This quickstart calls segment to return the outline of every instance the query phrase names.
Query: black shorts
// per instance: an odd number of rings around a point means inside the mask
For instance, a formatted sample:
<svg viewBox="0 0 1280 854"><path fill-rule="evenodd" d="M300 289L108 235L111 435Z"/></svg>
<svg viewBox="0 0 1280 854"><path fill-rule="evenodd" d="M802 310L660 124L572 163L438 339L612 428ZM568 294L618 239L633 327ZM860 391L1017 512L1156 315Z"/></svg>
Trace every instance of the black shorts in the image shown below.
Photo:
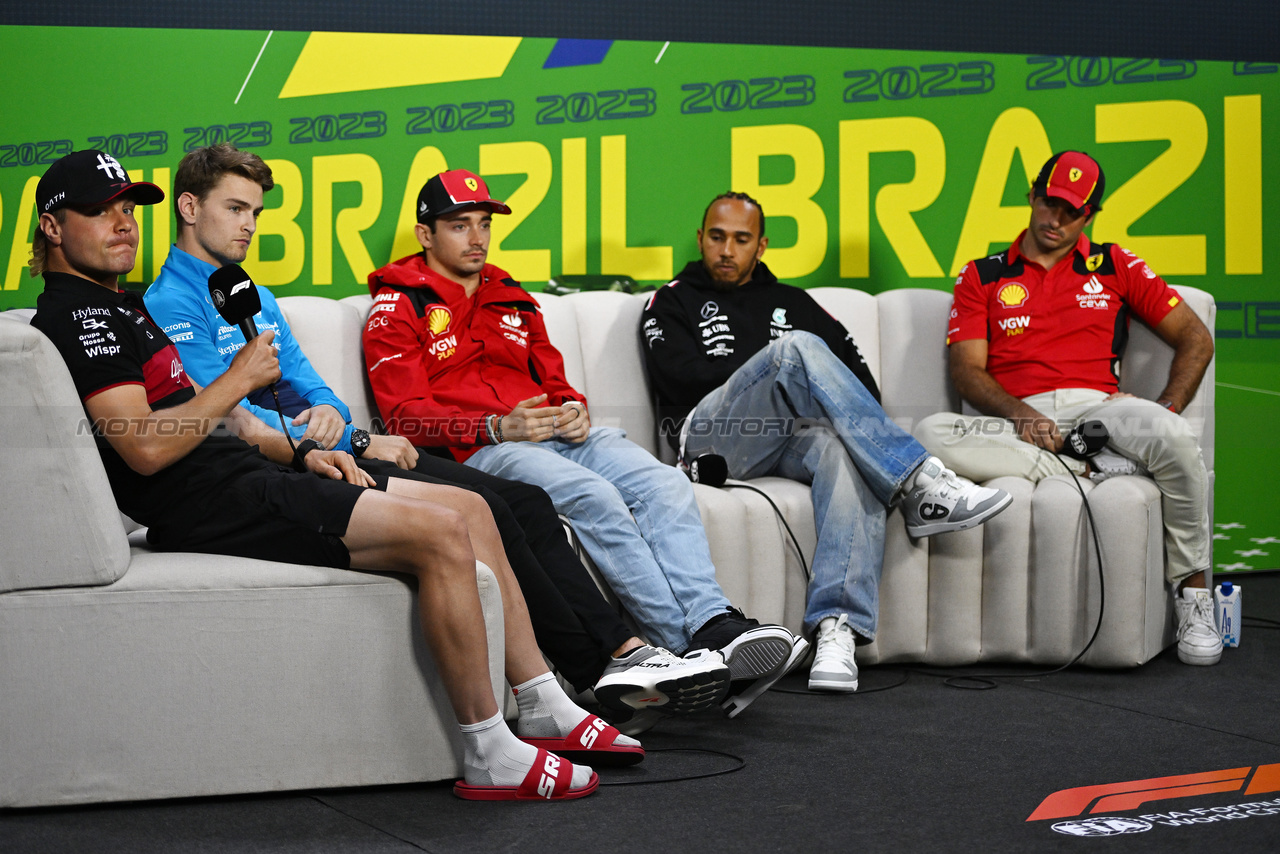
<svg viewBox="0 0 1280 854"><path fill-rule="evenodd" d="M230 488L209 501L201 521L172 547L188 551L230 555L297 564L350 568L350 554L341 538L346 532L354 507L366 488L309 473L303 474L273 467L265 467L238 477ZM376 489L386 491L386 476L374 475Z"/></svg>

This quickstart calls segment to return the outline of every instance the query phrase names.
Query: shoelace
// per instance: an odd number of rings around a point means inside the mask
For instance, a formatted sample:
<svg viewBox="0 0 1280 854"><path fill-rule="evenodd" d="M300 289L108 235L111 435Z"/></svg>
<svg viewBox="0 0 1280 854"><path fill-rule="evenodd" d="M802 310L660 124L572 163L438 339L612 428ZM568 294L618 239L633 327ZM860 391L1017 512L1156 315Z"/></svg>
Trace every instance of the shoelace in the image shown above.
<svg viewBox="0 0 1280 854"><path fill-rule="evenodd" d="M842 662L853 656L854 640L852 631L842 629L847 628L847 615L842 614L832 628L822 631L818 639L818 647L815 659L815 666L820 662L833 660Z"/></svg>
<svg viewBox="0 0 1280 854"><path fill-rule="evenodd" d="M1212 607L1206 598L1196 597L1191 608L1187 612L1186 616L1179 628L1179 639L1186 632L1198 624L1204 625L1212 630L1216 635L1217 631L1214 625Z"/></svg>

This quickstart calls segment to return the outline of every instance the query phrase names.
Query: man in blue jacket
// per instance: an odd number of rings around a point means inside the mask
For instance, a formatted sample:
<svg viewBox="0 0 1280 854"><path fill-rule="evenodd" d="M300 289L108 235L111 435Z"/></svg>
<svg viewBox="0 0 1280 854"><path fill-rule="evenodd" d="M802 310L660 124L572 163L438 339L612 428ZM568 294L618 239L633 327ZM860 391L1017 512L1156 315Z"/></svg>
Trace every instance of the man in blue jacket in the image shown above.
<svg viewBox="0 0 1280 854"><path fill-rule="evenodd" d="M515 575L525 596L540 647L565 678L580 691L590 688L621 728L639 711L691 712L716 704L728 690L729 671L717 653L681 659L634 636L604 599L570 546L548 495L538 486L498 478L449 460L421 453L402 437L375 435L350 424L350 410L313 369L293 335L272 293L258 287L262 308L254 320L259 331L273 330L280 360L279 413L267 388L240 403L257 417L250 421L265 440L278 439L282 426L298 441L311 439L326 449L353 454L360 469L372 474L463 486L479 493L490 505ZM194 150L183 158L175 176L173 197L178 226L177 241L145 299L147 310L175 343L188 376L204 387L223 374L245 342L241 331L223 320L210 301L207 280L217 268L245 260L266 191L274 186L270 168L256 155L225 144Z"/></svg>

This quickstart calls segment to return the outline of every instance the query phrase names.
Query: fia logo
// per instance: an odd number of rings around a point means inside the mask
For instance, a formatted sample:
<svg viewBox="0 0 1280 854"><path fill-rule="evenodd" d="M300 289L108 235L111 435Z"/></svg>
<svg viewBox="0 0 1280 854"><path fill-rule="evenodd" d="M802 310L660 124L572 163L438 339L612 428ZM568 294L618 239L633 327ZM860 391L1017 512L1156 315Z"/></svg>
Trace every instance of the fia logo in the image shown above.
<svg viewBox="0 0 1280 854"><path fill-rule="evenodd" d="M1052 829L1060 833L1080 837L1096 837L1140 833L1150 830L1155 825L1142 818L1110 817L1103 816L1084 820L1059 822L1052 825Z"/></svg>

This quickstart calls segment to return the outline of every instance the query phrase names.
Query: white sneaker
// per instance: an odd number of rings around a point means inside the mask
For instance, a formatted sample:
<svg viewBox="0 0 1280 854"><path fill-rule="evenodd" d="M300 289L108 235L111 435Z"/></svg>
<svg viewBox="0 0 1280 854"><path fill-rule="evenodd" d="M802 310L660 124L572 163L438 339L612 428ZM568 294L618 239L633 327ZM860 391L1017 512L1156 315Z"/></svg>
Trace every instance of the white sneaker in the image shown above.
<svg viewBox="0 0 1280 854"><path fill-rule="evenodd" d="M913 485L901 503L909 535L916 538L965 529L978 525L999 513L1011 503L1013 497L1004 490L981 487L947 469L937 457L930 457L916 470Z"/></svg>
<svg viewBox="0 0 1280 854"><path fill-rule="evenodd" d="M1187 587L1182 590L1181 596L1175 596L1175 614L1177 618L1178 658L1184 663L1194 665L1213 665L1219 662L1223 649L1222 639L1214 624L1212 599L1209 589Z"/></svg>
<svg viewBox="0 0 1280 854"><path fill-rule="evenodd" d="M808 686L810 690L848 693L856 691L858 684L858 672L854 652L855 641L854 632L848 624L848 616L842 613L839 618L827 617L819 622L815 659L810 671Z"/></svg>
<svg viewBox="0 0 1280 854"><path fill-rule="evenodd" d="M691 713L714 706L724 698L729 688L730 670L719 652L703 650L699 655L681 658L662 648L643 645L619 659L612 659L594 688L595 699L604 707L621 712L653 708L672 714Z"/></svg>
<svg viewBox="0 0 1280 854"><path fill-rule="evenodd" d="M1127 475L1150 477L1149 471L1138 463L1126 457L1105 448L1089 460L1089 465L1092 470L1089 476L1094 483L1100 483L1113 477Z"/></svg>

